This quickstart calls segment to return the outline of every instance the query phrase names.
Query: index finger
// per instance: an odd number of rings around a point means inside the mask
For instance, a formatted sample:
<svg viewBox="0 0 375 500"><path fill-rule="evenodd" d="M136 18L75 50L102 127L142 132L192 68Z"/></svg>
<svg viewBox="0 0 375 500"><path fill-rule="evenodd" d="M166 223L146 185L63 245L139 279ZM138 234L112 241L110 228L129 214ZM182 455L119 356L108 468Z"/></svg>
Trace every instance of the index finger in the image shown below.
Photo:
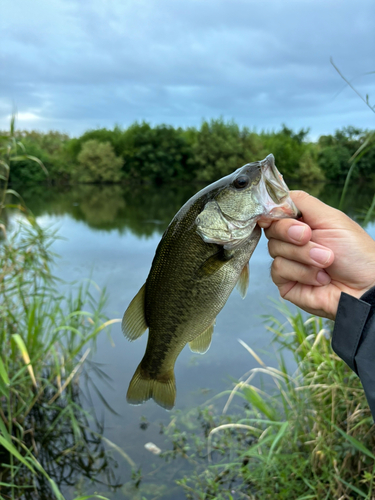
<svg viewBox="0 0 375 500"><path fill-rule="evenodd" d="M266 237L269 239L273 238L274 239L279 240L297 245L303 246L311 239L312 233L311 228L306 224L300 221L292 219L284 219L273 222L269 228L264 230Z"/></svg>

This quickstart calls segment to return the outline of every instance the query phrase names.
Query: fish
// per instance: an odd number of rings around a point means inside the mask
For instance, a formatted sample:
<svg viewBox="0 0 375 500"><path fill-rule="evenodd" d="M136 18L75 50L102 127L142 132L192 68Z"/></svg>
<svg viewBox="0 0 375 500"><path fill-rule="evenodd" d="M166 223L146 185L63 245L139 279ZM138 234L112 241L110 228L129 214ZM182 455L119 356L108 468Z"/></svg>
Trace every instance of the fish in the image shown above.
<svg viewBox="0 0 375 500"><path fill-rule="evenodd" d="M246 164L232 173L205 187L186 202L173 218L159 243L146 281L129 305L122 319L122 330L128 340L133 341L149 330L146 351L130 382L127 394L128 403L138 405L152 398L158 405L170 411L175 405L176 389L174 366L178 356L187 343L194 353L204 354L210 347L216 318L236 285L242 297L245 297L249 282L249 260L261 236L260 220L273 220L290 217L299 218L301 214L290 197L288 187L276 167L274 156L270 154L263 160Z"/></svg>

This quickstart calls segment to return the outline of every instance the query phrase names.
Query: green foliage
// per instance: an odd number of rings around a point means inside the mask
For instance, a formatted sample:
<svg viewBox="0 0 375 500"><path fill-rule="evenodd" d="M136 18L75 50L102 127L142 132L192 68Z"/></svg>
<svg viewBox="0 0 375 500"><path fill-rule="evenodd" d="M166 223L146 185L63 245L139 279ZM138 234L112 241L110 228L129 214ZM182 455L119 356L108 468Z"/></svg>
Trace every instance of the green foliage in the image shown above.
<svg viewBox="0 0 375 500"><path fill-rule="evenodd" d="M174 416L168 430L174 449L164 453L164 459L169 460L181 455L194 464L194 471L177 482L184 488L187 499L226 499L235 494L235 498L291 500L341 498L365 498L370 500L374 497L375 449L374 425L359 379L332 350L330 344L329 325L324 325L322 319L315 317L304 318L300 312L291 314L285 306L280 306L287 322L269 318L269 329L275 334L275 341L280 348L278 369L267 367L257 355L243 342L242 343L260 364L236 384L227 401L222 415L217 415L212 404L197 415ZM267 375L274 386L263 391L251 382L258 373ZM191 425L194 418L201 427L202 435L183 430L188 417ZM244 408L230 416L226 414L236 398L244 402ZM297 368L294 373L288 372L284 358L293 355Z"/></svg>
<svg viewBox="0 0 375 500"><path fill-rule="evenodd" d="M323 148L319 153L319 164L321 168L324 172L328 180L338 180L342 181L344 180L349 169L349 162L351 155L350 151L342 145L333 145L328 147Z"/></svg>
<svg viewBox="0 0 375 500"><path fill-rule="evenodd" d="M195 138L192 149L193 149L194 161L198 167L197 179L210 182L218 179L232 172L241 166L257 159L261 159L255 154L259 151L260 147L256 140L252 141L255 137L250 137L250 132L246 129L241 130L238 125L232 121L227 123L223 119L204 121Z"/></svg>
<svg viewBox="0 0 375 500"><path fill-rule="evenodd" d="M284 125L277 131L264 131L257 133L246 127L239 127L234 121L214 120L204 121L199 129L192 127L185 129L162 125L153 126L145 122L135 123L125 129L116 126L112 129L101 128L87 131L80 138L72 138L57 132L18 132L17 137L34 156L38 156L49 171L49 180L57 183L80 182L118 182L123 179L161 184L173 181L193 181L212 182L247 163L262 159L270 153L274 153L277 167L289 181L298 180L301 185L326 179L342 181L348 172L350 158L361 148L356 159L354 178L374 179L372 166L375 158L375 149L373 145L375 134L348 127L338 131L332 136L322 136L316 144L307 141L308 128L295 132ZM26 157L14 167L10 180L15 183L44 182L43 174L34 163ZM87 148L87 143L91 144L98 153L90 157ZM121 158L122 162L121 176L117 168Z"/></svg>
<svg viewBox="0 0 375 500"><path fill-rule="evenodd" d="M34 222L30 224L25 222L0 246L0 393L0 498L24 499L41 498L52 498L63 499L59 488L70 483L74 477L85 475L92 480L100 472L104 472L107 481L113 484L112 462L105 452L100 437L101 426L81 408L78 377L85 377L85 361L94 346L97 335L114 321L107 321L102 312L105 299L104 293L97 299L92 295L88 286L69 290L51 274L50 268L53 263L53 255L49 248L54 238ZM89 428L94 424L98 429L98 434Z"/></svg>
<svg viewBox="0 0 375 500"><path fill-rule="evenodd" d="M124 147L122 151L122 155L124 159L124 170L126 178L135 179L139 181L150 181L158 183L166 182L177 179L182 180L190 180L194 179L195 167L192 157L191 147L185 135L181 129L175 129L172 127L164 125L157 126L153 128L145 122L140 123L142 124L135 123L126 130L124 134Z"/></svg>
<svg viewBox="0 0 375 500"><path fill-rule="evenodd" d="M312 145L304 143L308 130L301 129L297 134L290 129L283 125L280 131L268 133L263 132L261 135L264 151L272 152L275 156L277 168L288 179L297 178L303 182L304 178L302 172L309 177L309 180L321 180L322 176L318 166L315 162L314 154L312 151Z"/></svg>
<svg viewBox="0 0 375 500"><path fill-rule="evenodd" d="M0 218L5 207L5 200L7 195L12 195L18 198L22 202L18 207L27 213L27 210L20 195L12 189L8 189L10 178L14 171L21 162L27 161L37 165L39 169L48 175L48 173L40 159L36 157L26 153L25 146L18 139L18 135L15 129L15 116L12 115L9 132L0 135ZM0 220L0 228L3 232L4 235L6 235L5 225L1 223L1 218Z"/></svg>
<svg viewBox="0 0 375 500"><path fill-rule="evenodd" d="M309 144L305 149L300 158L298 162L298 167L296 171L296 176L301 184L299 185L305 186L312 183L317 182L321 182L325 180L324 174L318 165L317 160L317 153L316 149Z"/></svg>
<svg viewBox="0 0 375 500"><path fill-rule="evenodd" d="M375 181L373 166L375 161L375 133L347 126L331 135L321 136L316 144L307 141L308 128L295 132L284 125L277 131L264 131L257 133L245 127L241 128L233 121L226 122L222 119L204 121L199 129L193 128L182 129L164 125L152 126L145 122L135 123L126 129L116 126L112 130L104 128L86 131L81 137L70 139L67 135L56 132L42 133L34 131L17 132L15 136L32 156L40 158L48 170L50 179L55 182L118 182L123 179L141 182L165 183L175 180L188 181L195 180L210 182L230 173L244 164L261 159L272 152L276 159L277 167L289 181L297 180L301 186L314 182L326 180L343 182L352 164L351 178ZM43 172L30 158L24 157L12 167L11 181L17 183L44 182L46 177ZM120 160L122 160L121 175L119 171Z"/></svg>
<svg viewBox="0 0 375 500"><path fill-rule="evenodd" d="M14 136L24 151L27 151L28 155L13 164L10 175L10 179L12 183L21 184L28 184L38 182L45 182L47 178L59 180L60 183L69 180L69 166L71 163L71 158L68 153L67 146L69 139L67 135L52 131L45 133L34 131L15 131ZM48 178L45 171L44 173L34 160L30 158L30 154L34 158L38 158L45 167L48 172Z"/></svg>
<svg viewBox="0 0 375 500"><path fill-rule="evenodd" d="M42 170L39 165L30 159L25 158L12 165L10 176L10 182L15 183L22 183L27 184L35 182L39 183L41 182L45 182L47 178L45 173ZM48 163L48 154L42 150L38 143L23 139L22 143L28 153L40 159L44 164Z"/></svg>
<svg viewBox="0 0 375 500"><path fill-rule="evenodd" d="M337 130L334 135L324 136L320 137L318 143L319 147L318 162L327 179L337 181L344 181L348 173L352 157L360 150L360 153L356 159L356 165L351 177L353 179L374 179L374 174L375 150L373 133L352 127L346 127L341 130ZM365 144L365 149L361 149ZM369 137L373 140L368 141Z"/></svg>
<svg viewBox="0 0 375 500"><path fill-rule="evenodd" d="M116 125L112 130L104 128L95 129L86 131L83 135L78 138L70 139L68 149L74 160L76 160L84 144L85 143L90 140L95 140L99 142L109 142L112 146L116 155L116 156L120 156L125 146L124 137L124 130L120 127Z"/></svg>
<svg viewBox="0 0 375 500"><path fill-rule="evenodd" d="M72 174L73 180L84 183L117 182L121 179L121 170L123 162L122 158L116 156L112 146L109 142L100 142L95 139L90 139L84 143L80 152L77 157L78 163Z"/></svg>

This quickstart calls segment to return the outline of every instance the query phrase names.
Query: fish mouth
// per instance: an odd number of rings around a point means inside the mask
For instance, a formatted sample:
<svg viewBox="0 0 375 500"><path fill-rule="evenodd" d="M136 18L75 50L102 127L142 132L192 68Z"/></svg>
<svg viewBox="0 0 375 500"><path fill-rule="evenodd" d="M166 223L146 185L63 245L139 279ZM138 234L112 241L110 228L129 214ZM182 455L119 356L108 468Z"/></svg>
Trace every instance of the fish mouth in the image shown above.
<svg viewBox="0 0 375 500"><path fill-rule="evenodd" d="M265 208L265 214L260 218L263 220L270 220L287 217L296 218L302 217L302 214L291 199L289 190L282 176L276 167L274 157L271 153L261 163L261 168L262 178L260 184L260 200Z"/></svg>

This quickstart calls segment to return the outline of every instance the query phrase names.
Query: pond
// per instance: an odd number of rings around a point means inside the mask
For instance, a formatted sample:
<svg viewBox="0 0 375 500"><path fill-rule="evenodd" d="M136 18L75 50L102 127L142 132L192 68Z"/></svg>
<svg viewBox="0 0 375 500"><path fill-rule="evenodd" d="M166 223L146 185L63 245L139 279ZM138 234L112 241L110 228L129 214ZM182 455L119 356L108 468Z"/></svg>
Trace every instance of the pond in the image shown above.
<svg viewBox="0 0 375 500"><path fill-rule="evenodd" d="M73 187L57 187L35 186L17 188L42 226L57 229L60 238L54 243L53 250L60 255L55 273L65 281L81 281L90 278L101 288L107 288L108 300L105 311L110 318L121 318L129 303L145 281L160 237L175 213L201 186L106 186L81 185ZM129 382L144 353L147 335L130 344L124 337L119 324L114 324L109 338L104 332L99 338L93 359L110 379L109 383L93 373L97 390L91 390L85 405L104 426L104 437L124 451L128 459L114 450L113 455L118 463L115 473L118 482L124 485L115 491L110 491L103 485L90 485L87 480L78 478L75 485L64 490L67 500L79 492L97 491L114 499L133 498L130 486L132 460L152 489L149 497L146 488L143 493L147 498L186 498L173 482L178 476L178 470L171 467L168 474L157 472L161 460L143 446L148 442L152 442L162 449L167 445L160 432L160 424L169 424L171 414L150 401L140 406L129 406L126 401L126 393ZM216 395L233 387L233 383L258 363L237 341L241 339L253 348L267 364L275 365L275 348L271 343L272 335L265 327L263 315L278 314L272 300L278 301L278 293L270 278L270 259L267 249L267 240L263 235L250 261L250 287L244 301L235 290L217 319L211 347L204 356L193 354L187 346L178 358L175 369L177 388L176 410L183 412L209 401ZM359 217L362 210L370 205L373 191L362 187L352 188L348 194L346 209L352 216ZM311 187L308 191L336 207L342 189L335 186L321 185ZM227 394L213 401L220 410L227 400ZM371 223L367 229L375 238L375 227Z"/></svg>

